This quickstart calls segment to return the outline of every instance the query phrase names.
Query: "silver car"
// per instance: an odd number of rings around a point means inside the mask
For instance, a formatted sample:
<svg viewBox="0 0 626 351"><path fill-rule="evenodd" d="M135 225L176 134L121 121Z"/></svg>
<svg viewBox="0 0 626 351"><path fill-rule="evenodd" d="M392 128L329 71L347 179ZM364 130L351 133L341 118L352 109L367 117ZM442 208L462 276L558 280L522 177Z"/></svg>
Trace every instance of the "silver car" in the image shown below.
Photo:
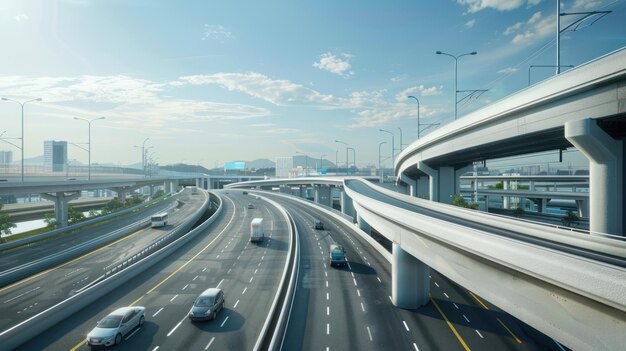
<svg viewBox="0 0 626 351"><path fill-rule="evenodd" d="M87 346L112 346L120 343L123 337L137 327L141 326L145 320L145 307L137 306L132 307L125 307L117 309L99 321L94 329L91 330L87 336Z"/></svg>
<svg viewBox="0 0 626 351"><path fill-rule="evenodd" d="M195 301L189 312L188 316L192 321L199 320L214 320L217 314L223 309L225 301L223 291L218 288L209 288L202 293Z"/></svg>

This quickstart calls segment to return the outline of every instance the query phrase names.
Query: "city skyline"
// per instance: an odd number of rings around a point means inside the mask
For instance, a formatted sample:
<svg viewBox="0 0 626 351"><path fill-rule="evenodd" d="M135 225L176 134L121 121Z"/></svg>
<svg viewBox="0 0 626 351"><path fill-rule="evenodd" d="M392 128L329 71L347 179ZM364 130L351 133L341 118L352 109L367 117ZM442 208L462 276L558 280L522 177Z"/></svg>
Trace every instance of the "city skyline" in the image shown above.
<svg viewBox="0 0 626 351"><path fill-rule="evenodd" d="M402 131L403 147L417 138L417 104L406 96L419 97L421 123L450 123L454 118L454 60L434 53L438 50L455 55L477 51L478 55L459 58L459 89L490 89L478 99L459 107L459 117L526 87L530 65L553 65L555 61L555 1L497 1L465 0L419 4L408 2L365 4L359 2L296 4L285 1L247 4L243 13L240 4L199 4L179 6L143 1L127 4L120 1L101 2L62 0L55 2L31 1L7 1L0 5L0 38L5 54L0 59L0 96L21 101L42 97L42 101L25 105L25 159L42 154L43 140L64 140L78 144L87 142L87 126L74 118L107 118L92 125L92 163L131 164L142 161L140 147L145 138L159 164L178 163L199 164L209 168L227 161L291 156L299 152L334 161L337 149L339 165L345 162L345 146L333 142L338 138L356 149L357 165L378 164L378 142L387 141L383 153L390 155L390 135L379 132L380 128L394 132L397 149ZM626 30L621 24L626 10L624 1L575 1L562 1L561 11L609 10L614 12L587 27L562 35L561 64L578 65L624 46ZM20 105L2 100L0 104L1 132L15 144L21 132ZM554 74L554 68L535 68L530 76L533 83ZM86 163L88 153L70 144L67 157ZM3 142L0 150L13 151L13 161L21 159L20 150Z"/></svg>

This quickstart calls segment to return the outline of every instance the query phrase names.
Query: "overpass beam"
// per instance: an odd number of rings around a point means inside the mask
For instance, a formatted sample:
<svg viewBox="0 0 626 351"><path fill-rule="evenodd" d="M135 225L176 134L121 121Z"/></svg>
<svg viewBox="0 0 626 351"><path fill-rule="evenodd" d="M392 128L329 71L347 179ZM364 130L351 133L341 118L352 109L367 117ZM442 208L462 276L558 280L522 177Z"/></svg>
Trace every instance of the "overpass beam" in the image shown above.
<svg viewBox="0 0 626 351"><path fill-rule="evenodd" d="M625 150L625 145L623 141L614 139L600 128L595 120L591 119L565 122L565 137L581 152L589 159L590 172L589 179L589 188L590 232L596 232L624 236L626 216L624 201L624 176L623 169Z"/></svg>
<svg viewBox="0 0 626 351"><path fill-rule="evenodd" d="M418 196L417 195L417 187L418 189L417 179L415 180L403 174L400 175L400 180L404 183L408 185L408 193L407 195L414 197Z"/></svg>
<svg viewBox="0 0 626 351"><path fill-rule="evenodd" d="M329 207L332 205L331 202L331 190L330 186L324 185L315 185L314 190L315 188L315 193L314 200L316 203L324 205Z"/></svg>
<svg viewBox="0 0 626 351"><path fill-rule="evenodd" d="M428 175L428 198L432 201L439 201L439 191L438 193L439 185L439 172L433 168L429 166L422 161L418 161L417 168L421 171Z"/></svg>
<svg viewBox="0 0 626 351"><path fill-rule="evenodd" d="M415 309L426 304L429 299L429 287L430 289L429 274L430 268L418 259L402 249L400 245L394 242L392 249L392 299L395 306L405 309Z"/></svg>
<svg viewBox="0 0 626 351"><path fill-rule="evenodd" d="M357 224L359 228L360 229L369 235L371 235L371 226L363 219L359 213L356 213L356 216Z"/></svg>
<svg viewBox="0 0 626 351"><path fill-rule="evenodd" d="M66 227L68 223L69 201L80 197L80 191L68 193L62 192L52 193L54 194L44 193L40 194L42 198L53 202L54 204L55 215L56 227Z"/></svg>

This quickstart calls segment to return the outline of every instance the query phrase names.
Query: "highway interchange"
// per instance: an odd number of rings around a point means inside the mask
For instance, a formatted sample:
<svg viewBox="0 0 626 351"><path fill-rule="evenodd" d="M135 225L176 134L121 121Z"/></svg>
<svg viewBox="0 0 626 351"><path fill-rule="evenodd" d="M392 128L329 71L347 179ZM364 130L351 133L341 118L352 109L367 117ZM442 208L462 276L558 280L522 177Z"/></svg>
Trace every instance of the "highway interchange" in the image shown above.
<svg viewBox="0 0 626 351"><path fill-rule="evenodd" d="M285 207L293 218L300 237L300 261L295 296L282 348L286 350L381 350L536 350L545 348L527 335L528 327L431 270L431 303L417 310L402 310L391 305L391 264L354 231L354 226L339 220L327 212L278 195L262 193L243 195L242 190L216 191L223 199L224 212L206 230L169 256L117 289L21 346L18 350L86 350L85 336L98 320L117 307L135 305L146 307L146 323L113 349L152 350L168 350L253 349L267 317L285 265L289 244L288 219L267 198ZM139 248L165 229L145 229L81 258L40 275L0 290L3 304L2 329L29 315L89 284L96 271ZM226 305L215 321L193 324L186 316L195 297L207 287L219 287L225 291ZM328 246L337 242L346 248L349 265L344 268L331 268L328 264ZM249 242L249 224L253 217L264 217L267 238L257 245ZM322 220L325 230L313 230L314 220ZM188 202L190 211L193 195L180 200Z"/></svg>

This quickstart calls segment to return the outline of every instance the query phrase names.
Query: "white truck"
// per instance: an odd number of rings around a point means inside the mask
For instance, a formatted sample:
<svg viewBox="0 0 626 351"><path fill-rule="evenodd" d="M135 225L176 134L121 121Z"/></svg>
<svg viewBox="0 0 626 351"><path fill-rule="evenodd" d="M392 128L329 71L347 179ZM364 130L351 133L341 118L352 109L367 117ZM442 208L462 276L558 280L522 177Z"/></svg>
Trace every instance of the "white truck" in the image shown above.
<svg viewBox="0 0 626 351"><path fill-rule="evenodd" d="M264 231L263 218L253 218L250 225L250 241L253 242L259 242L263 241L264 237Z"/></svg>

